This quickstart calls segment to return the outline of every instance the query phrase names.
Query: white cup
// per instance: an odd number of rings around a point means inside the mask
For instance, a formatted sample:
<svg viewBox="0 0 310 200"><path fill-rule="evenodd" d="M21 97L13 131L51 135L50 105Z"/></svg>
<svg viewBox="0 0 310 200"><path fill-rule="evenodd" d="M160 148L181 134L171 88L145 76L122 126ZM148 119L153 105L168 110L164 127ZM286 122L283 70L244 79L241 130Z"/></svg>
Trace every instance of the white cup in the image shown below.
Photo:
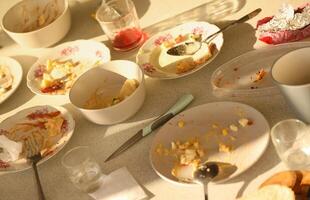
<svg viewBox="0 0 310 200"><path fill-rule="evenodd" d="M281 91L300 119L306 122L310 123L310 47L307 47L295 50L288 53L279 58L274 64L271 70L271 75L275 83L277 84Z"/></svg>

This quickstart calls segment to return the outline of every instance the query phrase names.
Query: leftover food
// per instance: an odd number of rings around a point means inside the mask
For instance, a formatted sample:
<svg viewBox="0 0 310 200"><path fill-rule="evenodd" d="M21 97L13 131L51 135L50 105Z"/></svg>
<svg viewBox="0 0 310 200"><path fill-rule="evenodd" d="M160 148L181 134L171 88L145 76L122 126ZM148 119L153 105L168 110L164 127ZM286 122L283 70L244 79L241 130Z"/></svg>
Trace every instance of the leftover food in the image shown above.
<svg viewBox="0 0 310 200"><path fill-rule="evenodd" d="M23 11L22 9L23 21L22 32L28 32L40 29L50 24L55 21L60 14L59 10L57 7L57 2L52 1L51 1L44 6L40 6L42 7L37 6L35 12L31 11L33 10L28 10L26 6L22 7Z"/></svg>
<svg viewBox="0 0 310 200"><path fill-rule="evenodd" d="M128 97L138 88L139 84L139 82L135 79L127 79L122 86L117 96L110 96L101 92L99 88L95 91L85 103L84 108L87 109L100 109L112 106L119 103Z"/></svg>
<svg viewBox="0 0 310 200"><path fill-rule="evenodd" d="M13 79L14 79L10 71L7 66L0 65L0 96L5 93L11 89L13 83Z"/></svg>
<svg viewBox="0 0 310 200"><path fill-rule="evenodd" d="M186 42L199 41L201 40L201 34L189 33L190 34L180 35L174 38L172 36L168 37L166 36L165 40L158 42L156 46L152 51L150 57L150 63L154 66L160 71L179 74L185 73L195 68L195 67L205 63L212 57L217 46L213 43L208 44L203 42L201 48L195 54L191 55L177 56L170 55L166 52L172 47Z"/></svg>
<svg viewBox="0 0 310 200"><path fill-rule="evenodd" d="M42 93L50 94L54 95L55 94L66 94L73 84L76 79L84 72L85 72L86 68L85 64L81 64L80 62L69 59L65 60L61 60L55 59L56 60L47 59L46 64L42 64L38 66L34 73L35 79L39 84L39 88Z"/></svg>
<svg viewBox="0 0 310 200"><path fill-rule="evenodd" d="M1 151L5 153L8 152L10 155L10 159L6 161L13 161L17 159L21 159L26 157L26 154L29 149L28 148L36 149L40 149L42 155L45 156L51 151L53 147L62 137L68 128L68 124L67 120L63 117L60 111L49 111L45 109L41 109L27 115L25 118L14 124L9 128L5 129L1 129L0 134L3 137L0 141L0 146L3 150ZM18 153L18 144L22 144L22 148L20 153ZM25 143L28 141L34 141L30 146ZM14 149L15 152L14 157L12 153ZM13 149L12 142L15 146ZM5 162L2 157L2 162ZM18 154L20 156L15 156Z"/></svg>

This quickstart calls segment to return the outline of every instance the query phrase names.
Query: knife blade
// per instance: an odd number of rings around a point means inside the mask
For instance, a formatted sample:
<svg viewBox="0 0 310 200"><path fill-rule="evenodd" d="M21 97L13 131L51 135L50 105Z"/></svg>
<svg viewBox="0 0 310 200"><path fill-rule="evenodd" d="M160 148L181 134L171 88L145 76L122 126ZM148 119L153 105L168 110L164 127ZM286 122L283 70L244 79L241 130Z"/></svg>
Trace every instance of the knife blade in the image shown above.
<svg viewBox="0 0 310 200"><path fill-rule="evenodd" d="M164 124L172 118L177 114L182 111L185 107L191 103L194 98L192 94L186 94L179 99L166 113L161 116L144 128L140 130L134 135L130 138L111 154L104 162L106 162L116 157L125 151L144 137L151 133L151 132Z"/></svg>

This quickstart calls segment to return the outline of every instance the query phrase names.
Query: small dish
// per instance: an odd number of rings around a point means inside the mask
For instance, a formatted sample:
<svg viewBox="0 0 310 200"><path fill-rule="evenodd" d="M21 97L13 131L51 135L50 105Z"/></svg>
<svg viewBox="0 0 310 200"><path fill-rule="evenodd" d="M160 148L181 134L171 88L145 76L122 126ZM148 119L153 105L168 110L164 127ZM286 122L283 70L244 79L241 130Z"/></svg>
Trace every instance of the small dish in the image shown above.
<svg viewBox="0 0 310 200"><path fill-rule="evenodd" d="M22 80L23 72L21 65L15 60L9 57L2 57L1 55L0 60L0 66L4 66L5 67L9 70L12 77L13 77L13 81L11 87L6 91L2 94L0 94L0 104L4 102L6 100L16 91L20 84Z"/></svg>
<svg viewBox="0 0 310 200"><path fill-rule="evenodd" d="M23 0L15 5L7 11L1 21L1 25L6 33L15 41L22 46L33 48L47 47L61 40L68 32L70 28L71 24L71 16L68 1L64 0Z"/></svg>
<svg viewBox="0 0 310 200"><path fill-rule="evenodd" d="M210 45L203 43L204 47L193 55L189 56L171 56L164 52L175 45L183 42L203 39L220 29L217 26L206 22L190 22L175 27L171 29L158 33L146 41L139 50L135 60L147 76L158 79L173 79L182 77L194 73L211 62L217 56L220 51L224 41L222 33L218 34L211 42L216 45ZM186 64L186 66L182 64Z"/></svg>
<svg viewBox="0 0 310 200"><path fill-rule="evenodd" d="M251 51L241 55L235 58L224 64L214 71L211 78L211 84L213 88L213 94L217 97L233 96L256 95L268 95L275 94L279 93L279 92L271 77L270 71L273 64L278 58L287 53L293 50L304 47L310 47L310 42L295 42L297 43L292 43L276 45L272 47L268 47ZM264 76L260 76L260 72L264 71ZM257 79L262 78L259 80Z"/></svg>
<svg viewBox="0 0 310 200"><path fill-rule="evenodd" d="M175 177L171 173L176 163L175 155L168 152L166 150L173 147L172 142L184 144L188 141L194 139L200 143L199 145L205 153L201 160L202 162L207 161L216 161L229 163L235 165L238 169L226 179L220 181L226 181L241 174L255 164L258 159L262 156L268 146L270 129L267 121L262 114L255 109L247 105L235 102L215 102L198 106L187 110L179 114L166 123L157 133L153 140L150 151L150 159L153 168L160 177L172 183L183 186L187 186L191 184L185 182L181 182ZM230 146L231 150L224 152L224 145ZM242 123L241 119L248 119L247 124ZM159 151L158 147L163 147L163 154ZM234 129L231 128L234 124Z"/></svg>
<svg viewBox="0 0 310 200"><path fill-rule="evenodd" d="M106 125L118 123L123 121L134 115L139 110L143 103L145 98L145 89L144 76L142 71L136 63L124 60L115 60L103 64L84 73L74 84L69 95L70 101L76 108L80 110L87 119L94 123L102 125ZM122 87L122 85L126 79L133 79L138 80L139 84L132 94L120 102L105 108L91 109L85 109L86 102L95 94L99 89L101 94L107 94L113 97L117 95Z"/></svg>
<svg viewBox="0 0 310 200"><path fill-rule="evenodd" d="M33 64L29 71L27 75L27 85L30 90L34 93L39 95L58 96L63 96L68 94L71 87L74 82L80 75L88 70L93 67L110 60L110 52L108 48L102 43L90 40L79 40L75 41L62 44L53 48L37 60L37 62ZM46 86L45 80L44 75L46 72L50 78L52 71L48 73L47 66L49 62L56 61L67 61L70 63L74 63L78 64L74 68L70 76L65 76L65 78L56 79L52 79L51 86ZM57 88L53 88L56 90L47 91L42 89L48 88L52 88L54 80L54 83L58 82L58 80L63 83L63 87ZM67 66L58 65L63 69L66 70Z"/></svg>
<svg viewBox="0 0 310 200"><path fill-rule="evenodd" d="M44 114L60 112L60 116L64 119L65 124L62 130L63 131L61 136L57 136L57 138L51 138L50 141L53 145L43 151L43 159L39 163L39 164L44 162L59 152L66 144L70 139L74 131L75 122L72 116L65 108L61 107L57 107L45 105L46 106L37 106L25 109L9 117L0 123L0 133L5 135L7 131L12 129L14 125L18 124L21 125L28 125L34 123L34 119L29 117L30 115L32 116L36 115L37 116L44 116ZM29 163L26 158L21 158L13 162L9 162L7 167L3 168L0 168L0 173L15 172L25 170L32 167ZM34 130L34 134L36 134ZM50 136L53 137L55 136Z"/></svg>

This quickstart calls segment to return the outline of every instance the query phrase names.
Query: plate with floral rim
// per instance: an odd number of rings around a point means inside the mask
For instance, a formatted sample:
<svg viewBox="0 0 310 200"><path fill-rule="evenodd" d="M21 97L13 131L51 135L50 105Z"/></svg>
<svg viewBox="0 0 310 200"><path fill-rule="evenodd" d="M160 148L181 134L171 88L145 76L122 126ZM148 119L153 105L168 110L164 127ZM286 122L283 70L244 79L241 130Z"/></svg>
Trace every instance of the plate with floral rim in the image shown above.
<svg viewBox="0 0 310 200"><path fill-rule="evenodd" d="M189 56L172 56L167 54L167 50L174 46L187 42L194 41L200 41L219 30L219 29L216 25L205 22L195 21L197 22L190 22L182 24L168 30L156 34L150 38L142 45L137 54L136 61L145 74L151 78L160 79L173 79L183 77L191 74L201 69L209 64L219 53L223 45L224 40L221 32L208 43L202 43L202 48L194 54Z"/></svg>

